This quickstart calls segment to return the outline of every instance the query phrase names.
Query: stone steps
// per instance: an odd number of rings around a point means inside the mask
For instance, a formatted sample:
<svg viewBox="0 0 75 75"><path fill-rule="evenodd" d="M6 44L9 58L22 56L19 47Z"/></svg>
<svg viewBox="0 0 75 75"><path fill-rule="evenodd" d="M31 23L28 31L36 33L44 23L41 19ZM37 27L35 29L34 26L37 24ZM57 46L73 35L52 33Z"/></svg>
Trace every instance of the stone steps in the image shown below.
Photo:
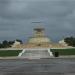
<svg viewBox="0 0 75 75"><path fill-rule="evenodd" d="M36 58L34 59L41 58L49 58L50 56L49 52L47 51L49 50L25 50L25 52L20 56L27 58L34 58L32 59Z"/></svg>

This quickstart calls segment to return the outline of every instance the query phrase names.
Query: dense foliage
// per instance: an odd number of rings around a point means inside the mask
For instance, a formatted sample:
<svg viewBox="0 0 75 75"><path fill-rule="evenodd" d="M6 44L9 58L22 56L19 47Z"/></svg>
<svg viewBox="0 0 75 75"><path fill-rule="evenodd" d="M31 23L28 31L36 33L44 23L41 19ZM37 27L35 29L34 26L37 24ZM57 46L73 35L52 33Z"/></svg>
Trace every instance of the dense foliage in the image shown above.
<svg viewBox="0 0 75 75"><path fill-rule="evenodd" d="M68 37L64 39L65 42L70 46L71 46L75 47L75 37Z"/></svg>
<svg viewBox="0 0 75 75"><path fill-rule="evenodd" d="M3 40L1 44L0 42L0 48L7 48L11 47L14 43L15 41L10 41L4 40L4 42ZM17 41L21 43L22 45L22 40L17 39L16 41Z"/></svg>

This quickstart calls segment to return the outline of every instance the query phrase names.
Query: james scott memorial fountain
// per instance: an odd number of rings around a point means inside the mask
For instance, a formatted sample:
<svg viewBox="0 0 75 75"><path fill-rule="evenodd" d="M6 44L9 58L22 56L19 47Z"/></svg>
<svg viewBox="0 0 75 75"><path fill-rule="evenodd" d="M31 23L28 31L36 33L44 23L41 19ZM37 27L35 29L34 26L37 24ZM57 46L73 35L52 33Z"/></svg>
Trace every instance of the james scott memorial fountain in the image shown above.
<svg viewBox="0 0 75 75"><path fill-rule="evenodd" d="M23 49L23 51L18 55L25 58L28 58L37 59L42 58L48 58L54 55L52 53L50 50L50 48L48 48L48 47L50 43L50 39L49 38L45 36L44 32L44 28L36 28L34 29L35 33L34 36L29 39L28 44L29 44L28 47Z"/></svg>

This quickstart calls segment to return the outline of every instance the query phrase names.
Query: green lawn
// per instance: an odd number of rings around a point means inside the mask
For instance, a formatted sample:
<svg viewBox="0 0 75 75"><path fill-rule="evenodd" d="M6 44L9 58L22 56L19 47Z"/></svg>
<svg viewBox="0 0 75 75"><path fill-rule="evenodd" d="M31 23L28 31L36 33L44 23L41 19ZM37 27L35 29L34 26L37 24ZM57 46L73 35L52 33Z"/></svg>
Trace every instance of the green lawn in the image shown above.
<svg viewBox="0 0 75 75"><path fill-rule="evenodd" d="M59 52L59 55L75 55L75 49L73 48L71 49L52 49L50 50L54 53L53 54L56 52Z"/></svg>
<svg viewBox="0 0 75 75"><path fill-rule="evenodd" d="M9 57L10 55L10 57L14 56L18 56L18 54L23 50L0 50L0 57ZM75 49L73 48L71 49L50 49L53 53L54 55L55 52L59 52L59 55L75 55Z"/></svg>
<svg viewBox="0 0 75 75"><path fill-rule="evenodd" d="M0 57L4 57L13 56L18 56L18 54L23 50L0 50Z"/></svg>

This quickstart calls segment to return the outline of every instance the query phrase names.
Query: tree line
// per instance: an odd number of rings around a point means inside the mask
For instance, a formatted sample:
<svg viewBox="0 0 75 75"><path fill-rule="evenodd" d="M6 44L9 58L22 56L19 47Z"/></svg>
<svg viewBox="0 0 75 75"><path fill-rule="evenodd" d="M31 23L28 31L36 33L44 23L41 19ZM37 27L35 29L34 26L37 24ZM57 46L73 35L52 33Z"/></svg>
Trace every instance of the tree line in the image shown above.
<svg viewBox="0 0 75 75"><path fill-rule="evenodd" d="M3 40L1 44L0 42L0 48L8 48L12 46L14 44L15 40L14 41L10 41L4 40L4 42ZM75 37L71 36L72 37L68 37L64 38L64 41L69 45L67 46L71 46L75 47ZM16 39L16 41L20 42L22 44L23 43L22 40Z"/></svg>
<svg viewBox="0 0 75 75"><path fill-rule="evenodd" d="M64 40L68 45L69 46L75 47L75 37L71 36L72 37L66 37Z"/></svg>
<svg viewBox="0 0 75 75"><path fill-rule="evenodd" d="M4 40L4 42L3 40L1 44L0 42L0 48L8 48L12 46L15 42L15 39L14 41L10 41ZM16 39L16 41L20 42L22 45L22 40Z"/></svg>

